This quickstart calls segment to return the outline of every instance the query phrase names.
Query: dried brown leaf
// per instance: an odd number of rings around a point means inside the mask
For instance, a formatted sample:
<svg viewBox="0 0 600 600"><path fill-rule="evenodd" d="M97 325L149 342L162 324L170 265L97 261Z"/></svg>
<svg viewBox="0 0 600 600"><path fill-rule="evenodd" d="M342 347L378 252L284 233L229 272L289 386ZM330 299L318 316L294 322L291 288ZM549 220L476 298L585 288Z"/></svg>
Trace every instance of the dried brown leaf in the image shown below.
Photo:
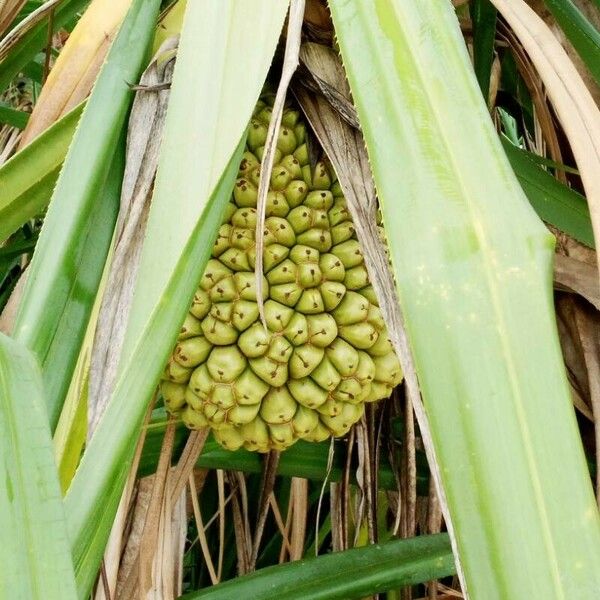
<svg viewBox="0 0 600 600"><path fill-rule="evenodd" d="M373 463L372 458L373 450L373 446L369 437L369 433L372 428L368 426L364 415L361 420L355 427L357 441L358 457L358 465L356 477L361 493L359 501L359 508L356 521L358 525L366 518L368 538L370 543L377 543L377 516L376 495L374 494L373 477ZM359 527L357 527L355 534L354 546L357 546L358 538Z"/></svg>
<svg viewBox="0 0 600 600"><path fill-rule="evenodd" d="M219 522L219 546L218 565L217 576L220 581L222 575L225 546L225 504L226 506L224 471L218 468L217 473L217 485L219 508L218 512Z"/></svg>
<svg viewBox="0 0 600 600"><path fill-rule="evenodd" d="M281 513L275 494L272 491L269 497L269 506L273 514L275 521L280 532L282 536L282 545L288 553L291 553L291 545L288 537L288 533L284 522Z"/></svg>
<svg viewBox="0 0 600 600"><path fill-rule="evenodd" d="M443 517L438 495L433 480L430 481L427 509L427 525L425 531L429 534L439 533L441 530ZM436 600L438 597L438 583L436 580L429 582L428 589L428 596L429 600Z"/></svg>
<svg viewBox="0 0 600 600"><path fill-rule="evenodd" d="M176 466L170 475L170 479L169 488L171 496L171 502L175 503L184 489L201 453L209 433L208 428L190 432L182 453Z"/></svg>
<svg viewBox="0 0 600 600"><path fill-rule="evenodd" d="M26 4L27 0L5 0L0 3L0 34L2 34L10 25L18 14L22 7Z"/></svg>
<svg viewBox="0 0 600 600"><path fill-rule="evenodd" d="M600 310L600 286L597 267L584 262L567 256L556 253L554 263L554 276L555 288L576 293L584 298L593 305L596 309Z"/></svg>
<svg viewBox="0 0 600 600"><path fill-rule="evenodd" d="M129 124L125 171L122 185L120 210L116 230L113 255L97 326L91 361L88 418L88 439L91 437L106 407L116 380L119 361L135 284L151 197L151 193L158 162L161 138L170 90L157 92L141 91L137 93L132 109ZM171 80L175 60L160 60L166 53L173 52L176 46L176 40L170 39L163 45L141 78L142 85L153 85Z"/></svg>
<svg viewBox="0 0 600 600"><path fill-rule="evenodd" d="M328 454L328 458L325 475L320 492L317 506L317 510L315 522L315 556L318 556L319 548L319 536L320 518L324 494L326 489L333 465L334 452L335 446L333 437L331 439Z"/></svg>
<svg viewBox="0 0 600 600"><path fill-rule="evenodd" d="M504 40L512 50L518 70L530 94L534 109L535 126L539 133L536 140L529 143L531 149L539 154L548 155L553 161L563 164L563 159L554 119L548 104L542 80L536 71L519 39L512 30L500 21L498 29L499 40ZM566 176L563 171L557 170L557 177L566 184Z"/></svg>
<svg viewBox="0 0 600 600"><path fill-rule="evenodd" d="M177 598L182 595L183 589L184 563L185 547L187 538L188 526L187 512L186 508L187 500L187 495L185 489L175 504L173 509L171 529L172 533L172 554L174 559L173 564L173 579L175 595Z"/></svg>
<svg viewBox="0 0 600 600"><path fill-rule="evenodd" d="M168 481L171 459L174 444L175 424L170 417L164 436L156 472L151 478L152 484L144 498L140 511L136 511L134 518L134 527L130 533L122 566L117 583L117 598L146 597L147 592L156 587L157 583L155 577L160 577L161 573L156 566L156 558L159 548L163 544L164 534L165 495L168 490Z"/></svg>
<svg viewBox="0 0 600 600"><path fill-rule="evenodd" d="M575 312L575 303L572 295L558 294L556 300L556 306L557 322L562 351L570 384L573 392L575 406L592 421L593 419L589 401L590 394L587 373Z"/></svg>
<svg viewBox="0 0 600 600"><path fill-rule="evenodd" d="M180 557L174 553L172 524L173 508L170 499L170 495L167 488L164 493L158 523L158 532L152 568L152 586L144 597L148 600L174 600L178 595L174 576Z"/></svg>
<svg viewBox="0 0 600 600"><path fill-rule="evenodd" d="M257 521L254 534L250 564L250 570L255 570L259 550L269 510L270 498L274 488L281 452L271 450L266 456L263 464L262 479L260 489L260 497L258 507Z"/></svg>
<svg viewBox="0 0 600 600"><path fill-rule="evenodd" d="M322 0L307 0L304 16L304 21L320 29L327 30L332 30L332 25L331 18L326 3Z"/></svg>
<svg viewBox="0 0 600 600"><path fill-rule="evenodd" d="M282 119L285 99L291 79L297 67L305 3L304 0L291 0L289 12L283 68L277 90L264 148L264 153L261 161L257 203L257 219L255 237L255 247L256 253L255 266L256 292L257 304L261 321L266 331L267 327L264 313L263 294L263 259L266 205L275 155L277 137Z"/></svg>
<svg viewBox="0 0 600 600"><path fill-rule="evenodd" d="M119 570L115 595L113 597L119 600L128 600L134 597L132 584L134 580L132 573L138 570L139 551L148 509L151 499L155 476L151 475L140 480L137 489L132 508L132 514L127 536L124 550Z"/></svg>
<svg viewBox="0 0 600 600"><path fill-rule="evenodd" d="M238 562L238 575L242 575L250 572L250 568L252 549L252 536L250 530L248 515L248 509L245 478L242 473L234 471L227 471L227 478L232 489L232 498L233 526L236 542L235 547L236 547Z"/></svg>
<svg viewBox="0 0 600 600"><path fill-rule="evenodd" d="M344 498L344 490L343 483L335 482L330 483L330 509L329 514L331 525L331 544L333 552L337 552L345 550L348 546L347 523L347 513Z"/></svg>
<svg viewBox="0 0 600 600"><path fill-rule="evenodd" d="M401 471L402 493L404 500L404 511L401 528L401 533L402 537L407 538L413 537L416 533L416 503L417 499L416 478L416 458L415 431L413 415L413 408L411 400L407 394L405 400L404 410L405 436L403 447L402 460L403 468Z"/></svg>
<svg viewBox="0 0 600 600"><path fill-rule="evenodd" d="M169 418L163 441L153 484L152 494L148 508L140 545L139 558L138 582L134 589L139 586L140 592L144 597L151 588L156 589L156 569L152 568L159 549L159 541L162 530L161 515L164 511L165 494L169 496L167 483L171 466L171 459L174 445L175 431L175 423L173 419Z"/></svg>
<svg viewBox="0 0 600 600"><path fill-rule="evenodd" d="M575 310L576 321L578 326L585 364L587 368L590 402L594 418L596 464L600 464L600 317L599 313L579 303ZM600 470L596 472L596 494L597 500L600 506Z"/></svg>
<svg viewBox="0 0 600 600"><path fill-rule="evenodd" d="M199 540L205 564L207 568L212 584L215 585L219 582L219 578L215 570L207 540L205 530L205 526L202 517L201 511L198 500L198 493L195 484L193 474L190 474L189 481L190 493L193 509L194 518L196 522Z"/></svg>
<svg viewBox="0 0 600 600"><path fill-rule="evenodd" d="M582 78L596 102L600 104L600 87L571 43L548 9L543 0L528 0L529 4L540 16L544 20L551 30L553 34L564 48L567 54L578 70ZM596 28L600 30L600 8L590 0L572 0L577 7L581 10L584 15Z"/></svg>
<svg viewBox="0 0 600 600"><path fill-rule="evenodd" d="M153 401L146 414L126 484L123 490L104 553L102 564L104 577L106 585L99 586L93 600L111 600L116 597L117 584L121 563L123 548L129 542L125 538L125 533L130 515L133 509L132 505L136 484L138 468L146 437L147 427L154 405Z"/></svg>
<svg viewBox="0 0 600 600"><path fill-rule="evenodd" d="M14 29L9 32L0 42L0 63L11 53L14 47L26 34L49 14L63 0L48 0L16 25Z"/></svg>
<svg viewBox="0 0 600 600"><path fill-rule="evenodd" d="M289 557L291 561L298 560L303 557L306 538L306 534L308 503L308 480L295 477L291 481L291 498L290 503L292 510L292 523L290 537L290 548Z"/></svg>

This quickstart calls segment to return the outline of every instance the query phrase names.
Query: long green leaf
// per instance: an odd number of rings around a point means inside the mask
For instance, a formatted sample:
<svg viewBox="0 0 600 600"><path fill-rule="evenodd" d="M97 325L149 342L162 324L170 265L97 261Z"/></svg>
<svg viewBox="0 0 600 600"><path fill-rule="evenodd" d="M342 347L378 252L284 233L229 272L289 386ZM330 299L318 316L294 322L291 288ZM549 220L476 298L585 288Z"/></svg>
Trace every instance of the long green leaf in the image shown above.
<svg viewBox="0 0 600 600"><path fill-rule="evenodd" d="M488 0L471 0L470 10L473 27L473 60L475 73L486 102L488 101L491 73L494 57L494 47L496 31L497 11L492 3Z"/></svg>
<svg viewBox="0 0 600 600"><path fill-rule="evenodd" d="M114 393L93 437L86 450L65 499L68 524L79 591L82 597L87 594L95 578L133 455L135 444L146 409L175 340L199 279L210 254L211 245L205 242L214 236L232 191L244 145L240 142L212 196L205 201L205 208L182 253L159 305L154 312L118 382Z"/></svg>
<svg viewBox="0 0 600 600"><path fill-rule="evenodd" d="M533 208L542 219L558 228L589 247L594 248L594 239L588 206L584 197L560 182L537 164L530 154L514 145L506 139L502 139L504 149L519 181Z"/></svg>
<svg viewBox="0 0 600 600"><path fill-rule="evenodd" d="M38 357L44 377L50 423L54 429L70 381L98 287L116 218L123 162L119 152L113 161L132 96L128 82L137 81L153 34L160 0L137 0L132 5L113 44L83 113L58 180L34 256L15 326L15 337L27 345Z"/></svg>
<svg viewBox="0 0 600 600"><path fill-rule="evenodd" d="M551 292L552 238L530 207L508 163L480 93L451 3L422 0L330 0L335 28L365 139L383 213L400 301L403 310L464 575L463 582L471 598L499 599L542 598L596 599L600 584L600 520L585 462L558 341Z"/></svg>
<svg viewBox="0 0 600 600"><path fill-rule="evenodd" d="M0 264L4 263L34 250L37 240L37 235L34 234L27 238L11 240L11 243L0 248Z"/></svg>
<svg viewBox="0 0 600 600"><path fill-rule="evenodd" d="M24 129L29 119L30 114L21 110L15 109L3 102L0 102L0 123L4 123L17 128Z"/></svg>
<svg viewBox="0 0 600 600"><path fill-rule="evenodd" d="M183 595L181 600L229 600L236 598L259 600L351 600L365 597L399 587L407 586L451 575L455 572L453 558L447 533L431 536L423 536L377 544L265 568L251 574L202 590Z"/></svg>
<svg viewBox="0 0 600 600"><path fill-rule="evenodd" d="M0 63L0 91L4 90L10 83L35 57L46 45L48 40L49 13L18 40L7 55ZM91 0L62 0L52 12L53 33L66 26Z"/></svg>
<svg viewBox="0 0 600 600"><path fill-rule="evenodd" d="M35 600L68 600L75 597L75 583L67 536L65 519L45 410L41 375L33 355L20 344L0 333L0 456L3 464L0 491L0 526L2 533L0 548L0 598L19 598Z"/></svg>
<svg viewBox="0 0 600 600"><path fill-rule="evenodd" d="M83 105L79 105L52 126L31 143L13 157L0 168L0 242L4 240L26 222L43 211L49 203L59 172L83 109Z"/></svg>
<svg viewBox="0 0 600 600"><path fill-rule="evenodd" d="M578 169L550 159L536 154L533 152L519 148L520 153L527 157L538 166L552 170L576 175L580 174ZM509 140L514 147L515 143L513 140ZM506 141L501 136L501 140L504 144Z"/></svg>
<svg viewBox="0 0 600 600"><path fill-rule="evenodd" d="M579 9L572 0L545 0L546 5L583 61L599 85L600 83L600 33Z"/></svg>
<svg viewBox="0 0 600 600"><path fill-rule="evenodd" d="M318 481L339 481L344 477L346 458L346 444L341 440L335 443L332 466L328 469L330 442L317 443L300 440L281 454L277 471L279 475L286 477L298 477ZM243 449L233 451L224 449L211 435L206 442L196 464L198 468L211 469L237 470L247 473L261 473L264 465L259 454ZM160 454L167 421L164 409L155 409L158 418L152 420L147 429L144 447L140 461L138 476L142 477L155 472ZM382 490L397 490L398 485L394 471L388 461L382 456L378 473L378 484ZM416 476L419 495L427 495L429 479L423 454L417 454L417 472ZM185 445L188 430L180 422L176 429L174 455L177 457ZM422 457L423 469L418 468Z"/></svg>
<svg viewBox="0 0 600 600"><path fill-rule="evenodd" d="M60 482L63 493L67 491L77 469L85 443L87 434L87 424L88 378L86 354L80 358L82 365L76 369L71 386L76 385L75 390L83 389L76 399L77 392L73 392L74 401L68 406L70 390L68 394L53 438ZM62 419L66 419L66 425L61 427Z"/></svg>

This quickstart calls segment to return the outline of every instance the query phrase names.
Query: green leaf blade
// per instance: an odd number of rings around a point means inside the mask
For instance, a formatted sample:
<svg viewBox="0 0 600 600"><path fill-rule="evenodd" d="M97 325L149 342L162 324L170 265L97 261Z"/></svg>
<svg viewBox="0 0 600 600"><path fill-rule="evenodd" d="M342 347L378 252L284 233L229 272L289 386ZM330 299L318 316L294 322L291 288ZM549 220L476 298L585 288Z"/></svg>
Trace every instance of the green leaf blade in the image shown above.
<svg viewBox="0 0 600 600"><path fill-rule="evenodd" d="M56 186L32 263L15 325L15 336L38 355L46 385L50 425L55 427L73 371L100 280L118 210L121 176L123 165L119 144L132 95L128 82L137 81L152 39L160 2L156 0L137 0L132 5L112 45L81 118Z"/></svg>
<svg viewBox="0 0 600 600"><path fill-rule="evenodd" d="M473 56L474 68L477 79L485 99L488 100L492 67L494 59L494 48L496 31L497 11L492 3L488 0L471 0L470 10L473 27Z"/></svg>
<svg viewBox="0 0 600 600"><path fill-rule="evenodd" d="M41 213L45 208L50 200L59 172L83 109L83 105L79 105L58 121L26 147L20 151L0 168L0 240L4 240L30 219Z"/></svg>
<svg viewBox="0 0 600 600"><path fill-rule="evenodd" d="M297 477L321 482L325 480L336 482L343 480L346 466L345 443L342 439L334 444L333 462L329 466L330 442L317 443L300 440L281 454L278 466L277 473L284 477ZM197 468L208 469L238 470L247 473L261 473L263 466L260 454L243 449L233 451L224 449L211 434L206 441L201 454L196 463ZM159 457L167 421L165 412L163 408L154 410L155 415L148 427L144 446L138 471L138 478L155 473ZM397 491L398 485L394 470L388 461L383 456L379 466L377 478L380 489ZM428 495L429 478L427 468L417 468L417 487L419 495ZM182 423L178 423L176 428L174 457L178 456L185 443L188 431ZM425 456L419 451L417 461L418 467L425 464Z"/></svg>
<svg viewBox="0 0 600 600"><path fill-rule="evenodd" d="M595 247L594 239L588 205L585 198L559 181L538 165L530 154L514 145L506 139L502 139L504 149L519 181L531 204L541 219L551 224L591 248Z"/></svg>
<svg viewBox="0 0 600 600"><path fill-rule="evenodd" d="M468 594L476 598L576 597L591 600L600 586L600 522L585 463L558 342L551 293L551 265L553 241L525 199L499 143L470 66L468 55L450 3L414 2L410 0L330 1L333 19L365 139L382 208L398 290L457 543Z"/></svg>
<svg viewBox="0 0 600 600"><path fill-rule="evenodd" d="M41 374L34 358L24 347L0 333L0 455L3 460L3 476L0 488L0 523L3 539L0 549L2 572L0 579L0 598L26 598L34 600L55 600L76 598L73 569L66 532L65 518L51 442L45 412Z"/></svg>
<svg viewBox="0 0 600 600"><path fill-rule="evenodd" d="M21 110L15 109L3 102L0 102L0 123L3 123L19 129L24 129L29 119L30 114Z"/></svg>
<svg viewBox="0 0 600 600"><path fill-rule="evenodd" d="M572 0L545 0L546 5L583 61L598 84L600 84L600 33L579 9Z"/></svg>
<svg viewBox="0 0 600 600"><path fill-rule="evenodd" d="M233 598L251 598L255 600L275 600L281 598L288 600L348 600L362 598L393 589L416 584L454 574L454 563L447 533L376 544L266 568L251 574L196 592L184 595L181 600L229 600Z"/></svg>

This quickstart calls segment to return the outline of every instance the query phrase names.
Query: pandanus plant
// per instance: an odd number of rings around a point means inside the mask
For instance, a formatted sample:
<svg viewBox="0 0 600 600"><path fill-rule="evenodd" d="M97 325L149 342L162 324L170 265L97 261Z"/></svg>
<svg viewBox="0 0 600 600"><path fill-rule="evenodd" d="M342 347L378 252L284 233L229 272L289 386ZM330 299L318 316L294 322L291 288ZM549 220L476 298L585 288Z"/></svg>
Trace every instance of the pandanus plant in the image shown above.
<svg viewBox="0 0 600 600"><path fill-rule="evenodd" d="M3 333L0 338L0 425L5 485L0 488L0 520L8 534L1 550L0 596L31 598L173 597L187 591L190 598L272 597L349 598L375 594L440 579L468 598L596 598L600 589L600 521L585 454L559 340L552 292L555 237L591 252L599 229L600 116L592 94L600 51L600 34L571 0L545 2L579 54L578 70L549 28L524 0L372 0L286 1L180 0L162 8L160 0L94 0L79 19L87 1L14 2L0 8L0 85L34 89L32 116L14 103L0 106L0 115L11 127L0 172ZM225 579L225 469L234 516L227 551L241 574L272 563L272 543L260 546L265 530L273 525L284 556L298 559L315 550L367 546L268 568L208 588L182 571L189 512L211 583ZM553 279L599 307L596 267L561 255ZM196 467L215 470L220 552L215 568L196 486L212 485ZM383 424L403 395L404 464L380 467L382 450L395 433ZM440 531L442 513L447 533L415 536L418 477L429 483L430 513L424 531ZM254 499L259 513L253 537L249 531L247 473L262 469ZM286 524L275 500L277 470L290 481ZM351 488L358 506L352 535L336 519L348 507ZM321 520L322 495L335 477L327 526ZM405 540L385 521L393 497ZM144 509L139 477L151 473L152 494ZM429 465L417 469L413 410L418 423L418 444ZM499 88L522 118L520 123L499 105ZM586 369L599 351L581 336ZM308 506L316 509L315 539L306 536ZM336 476L335 453L346 452L344 475ZM354 441L359 455L356 481L350 479ZM561 152L577 161L578 170L563 166ZM551 160L525 151L547 146ZM597 374L587 387L595 407ZM579 393L575 405L594 417ZM399 477L406 497L392 494ZM307 479L319 481L311 501ZM428 597L436 597L438 584L429 583ZM266 520L271 506L276 526Z"/></svg>

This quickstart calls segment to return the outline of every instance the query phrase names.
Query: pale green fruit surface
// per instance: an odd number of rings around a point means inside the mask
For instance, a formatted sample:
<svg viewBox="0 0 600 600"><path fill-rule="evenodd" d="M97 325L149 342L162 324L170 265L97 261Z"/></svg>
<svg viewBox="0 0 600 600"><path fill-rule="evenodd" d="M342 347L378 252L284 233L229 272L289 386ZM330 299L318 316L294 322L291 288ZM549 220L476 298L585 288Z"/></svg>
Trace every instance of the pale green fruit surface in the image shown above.
<svg viewBox="0 0 600 600"><path fill-rule="evenodd" d="M250 124L247 144L225 220L219 230L213 251L180 333L179 340L164 372L160 388L167 408L192 429L211 426L218 441L228 449L244 448L261 452L284 449L299 439L322 441L328 437L343 435L362 417L365 403L385 398L402 379L400 366L391 346L342 192L329 165L322 161L311 168L304 127L297 111L286 109L278 137L276 159L271 178L266 210L263 294L267 332L259 321L254 273L256 209L260 167L271 111L268 101L259 101Z"/></svg>

